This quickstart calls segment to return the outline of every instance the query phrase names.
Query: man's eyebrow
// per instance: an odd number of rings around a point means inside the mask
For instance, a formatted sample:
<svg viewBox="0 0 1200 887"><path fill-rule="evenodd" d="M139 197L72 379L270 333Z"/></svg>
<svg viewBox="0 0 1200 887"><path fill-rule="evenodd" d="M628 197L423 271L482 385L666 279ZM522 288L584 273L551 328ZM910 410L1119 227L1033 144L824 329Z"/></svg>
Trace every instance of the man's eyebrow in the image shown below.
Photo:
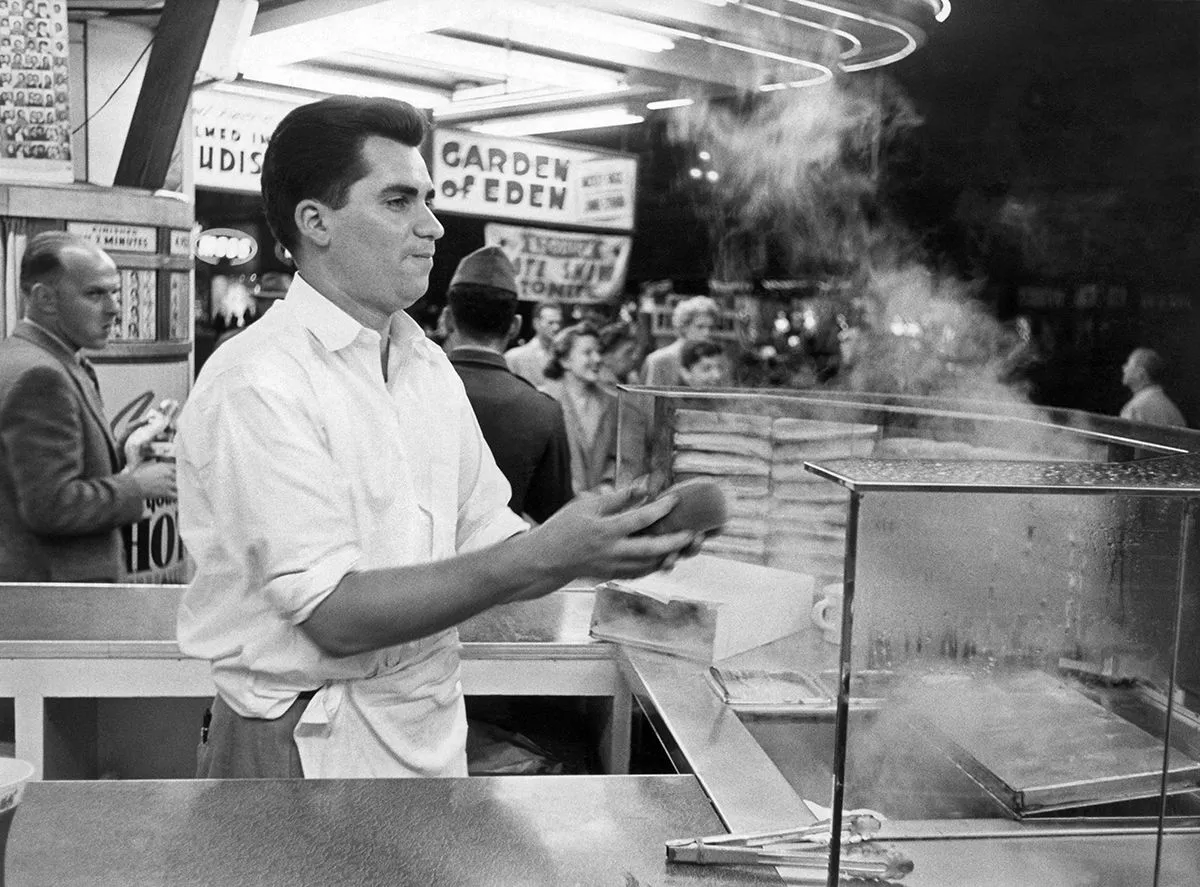
<svg viewBox="0 0 1200 887"><path fill-rule="evenodd" d="M413 185L393 184L383 188L381 192L382 196L407 196L416 198L422 195L421 189ZM425 199L432 199L435 193L434 189L431 187L424 192Z"/></svg>

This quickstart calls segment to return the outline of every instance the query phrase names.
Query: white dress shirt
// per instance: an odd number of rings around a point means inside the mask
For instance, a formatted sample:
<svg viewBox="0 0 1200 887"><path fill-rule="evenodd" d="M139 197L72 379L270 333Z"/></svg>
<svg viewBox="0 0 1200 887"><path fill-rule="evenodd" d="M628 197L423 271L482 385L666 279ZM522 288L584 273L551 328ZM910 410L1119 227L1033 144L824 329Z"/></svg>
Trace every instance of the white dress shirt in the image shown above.
<svg viewBox="0 0 1200 887"><path fill-rule="evenodd" d="M305 712L333 721L340 707L360 712L371 703L345 696L359 685L378 696L381 677L388 693L421 698L422 705L462 710L456 630L380 651L339 658L324 653L299 627L350 571L429 562L485 547L527 528L507 507L510 489L485 444L459 378L442 352L403 311L391 318L387 382L381 368L381 337L332 304L297 274L285 300L211 356L181 413L176 441L181 531L198 570L183 598L178 619L178 640L184 653L211 661L218 691L239 715L278 718L302 691L323 687ZM443 742L446 736L428 736L427 723L409 734L417 744ZM434 761L400 766L409 772L434 774L441 765ZM385 759L422 752L415 746L379 752ZM366 775L384 775L368 764Z"/></svg>
<svg viewBox="0 0 1200 887"><path fill-rule="evenodd" d="M1120 413L1120 418L1156 425L1186 427L1186 421L1179 409L1167 396L1160 385L1151 384L1136 392L1130 400L1125 404Z"/></svg>

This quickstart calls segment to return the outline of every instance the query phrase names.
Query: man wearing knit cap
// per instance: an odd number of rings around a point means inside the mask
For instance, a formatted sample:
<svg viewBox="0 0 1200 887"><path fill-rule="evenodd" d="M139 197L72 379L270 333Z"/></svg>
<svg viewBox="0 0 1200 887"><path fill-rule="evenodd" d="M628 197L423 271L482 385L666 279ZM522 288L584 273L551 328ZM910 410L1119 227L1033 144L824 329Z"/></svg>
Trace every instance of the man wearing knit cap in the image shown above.
<svg viewBox="0 0 1200 887"><path fill-rule="evenodd" d="M509 508L541 523L572 497L569 449L561 406L552 398L536 390L531 383L510 371L502 351L521 323L517 313L517 286L512 263L498 246L486 246L465 256L454 273L448 292L444 323L448 335L445 345L450 361L461 378L485 439L513 491Z"/></svg>

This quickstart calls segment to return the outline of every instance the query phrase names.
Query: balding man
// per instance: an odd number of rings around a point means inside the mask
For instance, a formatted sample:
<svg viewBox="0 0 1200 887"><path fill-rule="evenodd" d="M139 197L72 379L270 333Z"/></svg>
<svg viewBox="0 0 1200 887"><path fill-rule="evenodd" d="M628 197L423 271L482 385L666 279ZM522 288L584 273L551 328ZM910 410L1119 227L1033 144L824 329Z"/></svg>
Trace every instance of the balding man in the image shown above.
<svg viewBox="0 0 1200 887"><path fill-rule="evenodd" d="M1164 392L1160 382L1163 369L1163 360L1153 349L1141 347L1134 350L1129 356L1122 368L1122 383L1133 392L1133 397L1125 404L1120 413L1121 418L1150 424L1169 426L1186 426L1186 421L1180 411Z"/></svg>
<svg viewBox="0 0 1200 887"><path fill-rule="evenodd" d="M107 253L81 238L61 232L45 232L30 240L19 269L26 317L0 346L0 581L116 582L125 574L120 528L141 518L146 499L175 497L174 466L150 461L128 470L107 422L95 374L81 349L102 349L118 316L119 271Z"/></svg>

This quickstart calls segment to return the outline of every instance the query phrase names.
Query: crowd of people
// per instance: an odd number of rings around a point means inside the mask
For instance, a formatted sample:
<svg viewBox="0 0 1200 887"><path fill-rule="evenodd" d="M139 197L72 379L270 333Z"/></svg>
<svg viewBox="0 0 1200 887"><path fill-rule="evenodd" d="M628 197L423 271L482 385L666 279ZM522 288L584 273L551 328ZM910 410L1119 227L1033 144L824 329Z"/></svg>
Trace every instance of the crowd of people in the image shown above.
<svg viewBox="0 0 1200 887"><path fill-rule="evenodd" d="M140 517L146 499L178 497L181 531L198 569L180 608L177 639L184 654L210 661L218 693L203 727L197 774L204 777L465 775L465 722L454 625L494 605L543 595L580 576L645 576L697 551L702 538L691 532L643 534L677 503L671 495L648 501L644 489L615 487L617 385L725 387L732 377L731 356L718 340L719 307L704 295L681 300L674 308L675 341L654 351L630 323L571 322L563 304L539 304L529 341L509 349L521 326L515 269L500 248L482 247L461 260L448 289L441 344L404 311L424 295L442 227L432 209L433 186L421 148L429 130L424 114L400 101L341 96L298 107L279 123L262 160L262 195L271 231L296 264L284 298L268 298L257 321L222 344L204 366L178 420L177 466L150 460L130 466L106 419L97 379L83 351L104 348L116 316L121 277L111 256L76 235L56 231L31 238L19 266L24 318L0 348L0 581L121 581L121 527ZM1123 380L1135 395L1123 414L1137 420L1179 425L1183 419L1161 391L1162 359L1142 348L1128 360Z"/></svg>

